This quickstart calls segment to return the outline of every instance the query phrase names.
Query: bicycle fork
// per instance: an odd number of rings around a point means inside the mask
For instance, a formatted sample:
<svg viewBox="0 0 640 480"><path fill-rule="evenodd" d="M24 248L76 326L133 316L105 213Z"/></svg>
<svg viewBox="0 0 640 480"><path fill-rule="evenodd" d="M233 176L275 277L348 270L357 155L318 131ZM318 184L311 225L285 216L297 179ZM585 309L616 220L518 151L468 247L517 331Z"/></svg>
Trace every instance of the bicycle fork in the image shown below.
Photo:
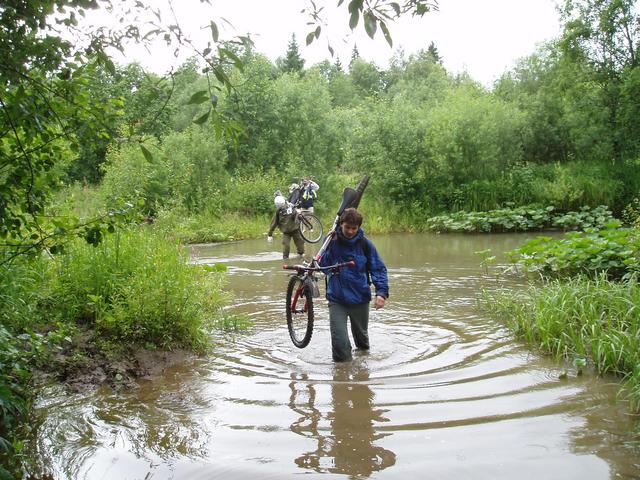
<svg viewBox="0 0 640 480"><path fill-rule="evenodd" d="M294 313L306 313L309 308L309 299L307 295L305 295L305 290L308 286L308 290L312 298L321 296L320 294L316 279L309 276L299 277L300 281L300 285L295 291L291 301L291 311ZM301 297L305 298L301 310L298 309L298 303Z"/></svg>
<svg viewBox="0 0 640 480"><path fill-rule="evenodd" d="M305 281L301 281L300 285L295 291L291 301L291 309L292 313L306 313L308 309L308 301L306 295L303 295L305 289L306 285ZM298 310L298 302L302 295L304 299L302 310Z"/></svg>

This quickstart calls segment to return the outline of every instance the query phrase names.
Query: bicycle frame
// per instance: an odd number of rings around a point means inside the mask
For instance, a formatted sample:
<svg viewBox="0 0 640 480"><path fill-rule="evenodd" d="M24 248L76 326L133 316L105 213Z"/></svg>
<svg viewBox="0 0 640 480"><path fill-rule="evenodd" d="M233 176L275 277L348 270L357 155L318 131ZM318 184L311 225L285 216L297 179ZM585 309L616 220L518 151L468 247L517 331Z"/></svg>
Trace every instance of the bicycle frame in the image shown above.
<svg viewBox="0 0 640 480"><path fill-rule="evenodd" d="M330 266L322 267L317 264L315 257L312 261L311 265L283 265L283 269L297 271L296 276L300 278L301 282L300 287L295 291L291 304L291 309L297 313L307 311L306 304L308 300L305 298L305 304L302 310L297 310L297 303L305 287L308 286L315 292L315 283L316 279L315 274L317 272L325 273L329 271L332 272L336 272L345 267L355 267L355 261L351 261L339 263Z"/></svg>

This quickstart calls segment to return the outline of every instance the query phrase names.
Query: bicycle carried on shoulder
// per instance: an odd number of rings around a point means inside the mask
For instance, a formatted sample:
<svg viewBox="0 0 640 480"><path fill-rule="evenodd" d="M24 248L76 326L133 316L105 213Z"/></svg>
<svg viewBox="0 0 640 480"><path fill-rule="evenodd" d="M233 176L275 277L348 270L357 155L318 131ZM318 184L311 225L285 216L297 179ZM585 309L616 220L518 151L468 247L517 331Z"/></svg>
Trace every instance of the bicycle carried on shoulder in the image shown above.
<svg viewBox="0 0 640 480"><path fill-rule="evenodd" d="M294 207L298 211L298 215L300 232L304 240L310 243L317 243L322 237L323 231L323 227L318 217L312 213L301 211L295 204Z"/></svg>
<svg viewBox="0 0 640 480"><path fill-rule="evenodd" d="M326 274L331 273L336 274L344 267L355 267L355 262L351 261L323 267L318 264L339 225L339 219L344 210L349 207L356 208L368 183L369 177L365 176L355 189L344 188L342 201L337 213L333 226L315 257L309 262L298 265L283 265L283 269L296 271L289 280L286 293L286 316L288 330L293 344L300 349L308 345L312 337L315 314L312 300L320 296L316 273L320 272Z"/></svg>

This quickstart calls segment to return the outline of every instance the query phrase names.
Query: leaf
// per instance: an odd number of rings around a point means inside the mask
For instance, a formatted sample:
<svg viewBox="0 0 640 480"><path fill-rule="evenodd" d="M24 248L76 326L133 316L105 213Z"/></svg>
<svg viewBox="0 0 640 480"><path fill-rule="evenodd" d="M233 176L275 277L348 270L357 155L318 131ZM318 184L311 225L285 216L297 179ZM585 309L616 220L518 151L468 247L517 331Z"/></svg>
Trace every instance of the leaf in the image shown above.
<svg viewBox="0 0 640 480"><path fill-rule="evenodd" d="M349 23L350 29L353 30L356 28L359 21L359 12L356 10L352 12Z"/></svg>
<svg viewBox="0 0 640 480"><path fill-rule="evenodd" d="M390 47L393 47L393 41L387 26L385 22L381 21L380 22L380 27L386 40Z"/></svg>
<svg viewBox="0 0 640 480"><path fill-rule="evenodd" d="M243 62L232 50L224 48L220 48L218 52L222 55L223 54L232 60L235 66L241 71L242 71L244 67L244 63Z"/></svg>
<svg viewBox="0 0 640 480"><path fill-rule="evenodd" d="M210 27L213 39L217 44L219 36L219 31L217 26L212 20L210 23Z"/></svg>
<svg viewBox="0 0 640 480"><path fill-rule="evenodd" d="M377 20L375 16L371 11L364 12L364 22L365 30L369 37L373 39L377 30Z"/></svg>
<svg viewBox="0 0 640 480"><path fill-rule="evenodd" d="M306 45L309 46L314 40L315 36L315 32L313 31L306 36Z"/></svg>
<svg viewBox="0 0 640 480"><path fill-rule="evenodd" d="M216 77L219 82L226 86L229 91L231 87L231 83L229 79L223 70L220 67L216 67L212 70L215 77Z"/></svg>
<svg viewBox="0 0 640 480"><path fill-rule="evenodd" d="M319 38L321 31L321 27L319 26L318 25L315 31L315 37L316 39Z"/></svg>
<svg viewBox="0 0 640 480"><path fill-rule="evenodd" d="M391 2L390 4L392 8L393 8L395 12L397 17L399 17L401 14L401 10L399 4L395 2Z"/></svg>
<svg viewBox="0 0 640 480"><path fill-rule="evenodd" d="M201 90L196 92L190 97L190 98L188 102L186 102L186 105L201 104L207 101L209 97L207 91L205 90Z"/></svg>
<svg viewBox="0 0 640 480"><path fill-rule="evenodd" d="M194 123L198 125L201 125L205 123L209 117L209 116L211 112L211 108L208 112L193 120L193 124Z"/></svg>
<svg viewBox="0 0 640 480"><path fill-rule="evenodd" d="M349 3L348 8L349 11L352 15L354 12L358 12L362 11L363 5L363 0L353 0Z"/></svg>
<svg viewBox="0 0 640 480"><path fill-rule="evenodd" d="M148 162L153 162L153 156L152 154L144 145L140 144L141 152L142 150L143 155Z"/></svg>
<svg viewBox="0 0 640 480"><path fill-rule="evenodd" d="M149 37L154 36L162 32L162 30L158 29L155 29L151 30L144 35L141 40L147 40Z"/></svg>
<svg viewBox="0 0 640 480"><path fill-rule="evenodd" d="M328 45L328 50L333 58L334 55L334 49L330 46L332 45Z"/></svg>

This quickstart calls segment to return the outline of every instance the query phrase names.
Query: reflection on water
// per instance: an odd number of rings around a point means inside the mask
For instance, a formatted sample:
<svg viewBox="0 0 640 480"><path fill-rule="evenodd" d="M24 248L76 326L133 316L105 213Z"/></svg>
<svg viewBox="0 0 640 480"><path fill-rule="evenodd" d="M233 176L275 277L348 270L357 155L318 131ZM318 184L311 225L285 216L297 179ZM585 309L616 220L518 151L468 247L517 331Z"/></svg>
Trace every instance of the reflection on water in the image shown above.
<svg viewBox="0 0 640 480"><path fill-rule="evenodd" d="M393 452L378 445L378 441L388 435L376 430L376 425L389 420L384 417L385 410L375 406L373 391L368 387L369 373L365 364L358 362L335 365L333 380L331 384L331 404L332 410L325 415L315 406L315 387L304 375L298 379L292 373L290 408L301 416L291 426L291 430L298 434L317 441L317 448L296 458L295 462L299 467L320 472L340 473L362 477L367 477L376 471L382 470L395 464L396 456Z"/></svg>
<svg viewBox="0 0 640 480"><path fill-rule="evenodd" d="M373 238L389 268L391 295L387 308L372 312L370 326L371 351L355 355L352 363L335 365L331 360L327 303L318 300L314 333L310 346L299 350L290 343L285 324L283 299L288 276L282 269L279 246L260 240L194 248L193 262L227 264L231 288L237 297L230 308L249 315L255 324L246 334L220 339L213 355L169 368L159 378L141 380L135 389L115 391L107 388L88 393L70 394L55 386L43 392L36 408L41 420L34 448L44 471L59 479L223 478L227 479L335 476L339 478L537 479L640 479L637 420L627 414L626 405L616 398L617 381L592 374L577 376L570 366L541 356L513 339L506 327L483 316L476 306L477 293L484 288L521 288L513 279L498 280L482 271L476 251L491 249L496 254L515 248L527 237L522 235L386 235Z"/></svg>

